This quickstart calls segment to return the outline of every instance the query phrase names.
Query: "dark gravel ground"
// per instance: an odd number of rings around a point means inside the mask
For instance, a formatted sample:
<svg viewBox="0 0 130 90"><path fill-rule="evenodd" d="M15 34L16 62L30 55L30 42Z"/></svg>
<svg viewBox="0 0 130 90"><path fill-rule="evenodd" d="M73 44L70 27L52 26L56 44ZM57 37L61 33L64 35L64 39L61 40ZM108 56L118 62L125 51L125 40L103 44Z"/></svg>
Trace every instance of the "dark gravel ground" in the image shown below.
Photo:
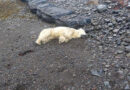
<svg viewBox="0 0 130 90"><path fill-rule="evenodd" d="M130 58L129 35L130 33L128 28L124 28L119 31L123 33L121 34L117 33L118 30L115 30L115 28L121 28L121 26L127 27L128 22L127 21L128 19L123 20L125 24L116 23L116 27L111 28L108 23L103 23L106 17L111 20L113 15L109 14L98 14L100 13L93 14L97 17L96 21L93 20L92 25L83 27L88 30L88 34L86 38L82 39L78 39L72 40L70 42L59 45L57 40L53 40L45 45L39 46L35 45L34 41L35 41L39 33L43 28L49 27L53 27L56 25L52 25L42 22L38 18L31 14L25 5L19 2L14 2L19 10L18 12L14 12L9 16L5 19L1 18L0 23L0 90L130 90ZM120 12L128 14L128 11L126 9ZM96 24L99 20L101 23ZM120 18L122 19L122 16L118 16ZM103 29L102 27L98 25L102 25Z"/></svg>

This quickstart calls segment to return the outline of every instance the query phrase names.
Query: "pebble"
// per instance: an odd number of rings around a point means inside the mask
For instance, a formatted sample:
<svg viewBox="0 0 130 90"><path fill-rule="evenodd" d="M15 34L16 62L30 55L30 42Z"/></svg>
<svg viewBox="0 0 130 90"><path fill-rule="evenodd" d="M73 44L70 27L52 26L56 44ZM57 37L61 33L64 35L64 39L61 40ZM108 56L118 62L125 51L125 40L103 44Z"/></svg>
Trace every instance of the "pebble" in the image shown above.
<svg viewBox="0 0 130 90"><path fill-rule="evenodd" d="M104 1L104 3L109 4L111 3L111 0L108 0Z"/></svg>
<svg viewBox="0 0 130 90"><path fill-rule="evenodd" d="M108 23L108 26L111 27L114 25L112 23Z"/></svg>
<svg viewBox="0 0 130 90"><path fill-rule="evenodd" d="M130 75L127 76L128 81L130 81Z"/></svg>
<svg viewBox="0 0 130 90"><path fill-rule="evenodd" d="M102 4L98 5L97 8L98 12L103 12L107 10L107 6Z"/></svg>
<svg viewBox="0 0 130 90"><path fill-rule="evenodd" d="M123 40L127 43L130 43L130 38L126 38Z"/></svg>
<svg viewBox="0 0 130 90"><path fill-rule="evenodd" d="M109 88L111 88L109 81L104 81L104 85Z"/></svg>
<svg viewBox="0 0 130 90"><path fill-rule="evenodd" d="M115 37L118 35L114 34L112 35Z"/></svg>
<svg viewBox="0 0 130 90"><path fill-rule="evenodd" d="M126 90L130 90L130 88L129 84L127 84L124 89Z"/></svg>
<svg viewBox="0 0 130 90"><path fill-rule="evenodd" d="M116 20L118 23L123 21L123 19L119 17L120 18L116 18Z"/></svg>
<svg viewBox="0 0 130 90"><path fill-rule="evenodd" d="M113 9L112 14L119 14L120 11L118 10L114 10Z"/></svg>
<svg viewBox="0 0 130 90"><path fill-rule="evenodd" d="M122 54L124 52L122 50L118 50L117 49L116 54Z"/></svg>
<svg viewBox="0 0 130 90"><path fill-rule="evenodd" d="M130 54L129 52L126 56L129 58L130 58Z"/></svg>
<svg viewBox="0 0 130 90"><path fill-rule="evenodd" d="M118 29L114 29L113 32L116 33L120 30Z"/></svg>
<svg viewBox="0 0 130 90"><path fill-rule="evenodd" d="M117 39L116 43L117 45L121 45L121 40L119 39Z"/></svg>
<svg viewBox="0 0 130 90"><path fill-rule="evenodd" d="M113 7L110 5L109 4L108 9L111 9Z"/></svg>
<svg viewBox="0 0 130 90"><path fill-rule="evenodd" d="M110 67L110 65L105 65L106 68Z"/></svg>
<svg viewBox="0 0 130 90"><path fill-rule="evenodd" d="M118 72L117 72L119 76L120 79L123 79L124 77L124 72L122 70L118 70Z"/></svg>
<svg viewBox="0 0 130 90"><path fill-rule="evenodd" d="M114 29L111 27L108 29L111 31Z"/></svg>
<svg viewBox="0 0 130 90"><path fill-rule="evenodd" d="M98 25L98 24L97 20L92 20L91 22L94 26Z"/></svg>
<svg viewBox="0 0 130 90"><path fill-rule="evenodd" d="M91 72L92 75L96 76L101 77L102 71L102 70L99 71L92 69Z"/></svg>
<svg viewBox="0 0 130 90"><path fill-rule="evenodd" d="M99 30L103 29L102 28L102 27L103 26L99 25L94 29Z"/></svg>
<svg viewBox="0 0 130 90"><path fill-rule="evenodd" d="M122 45L126 46L130 45L126 42L122 42Z"/></svg>
<svg viewBox="0 0 130 90"><path fill-rule="evenodd" d="M32 35L31 38L32 39L36 39L36 35Z"/></svg>
<svg viewBox="0 0 130 90"><path fill-rule="evenodd" d="M110 40L113 38L110 36L107 38Z"/></svg>
<svg viewBox="0 0 130 90"><path fill-rule="evenodd" d="M126 46L125 49L126 52L130 52L130 46Z"/></svg>
<svg viewBox="0 0 130 90"><path fill-rule="evenodd" d="M130 9L130 2L128 2L127 8Z"/></svg>
<svg viewBox="0 0 130 90"><path fill-rule="evenodd" d="M110 23L110 19L105 19L106 24L107 23Z"/></svg>

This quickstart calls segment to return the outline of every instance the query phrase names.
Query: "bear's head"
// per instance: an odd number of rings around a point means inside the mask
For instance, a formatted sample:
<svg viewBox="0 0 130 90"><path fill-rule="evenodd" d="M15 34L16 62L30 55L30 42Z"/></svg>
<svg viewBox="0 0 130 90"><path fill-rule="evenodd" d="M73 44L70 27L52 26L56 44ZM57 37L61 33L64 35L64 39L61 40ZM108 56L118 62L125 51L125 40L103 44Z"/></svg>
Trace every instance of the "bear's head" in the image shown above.
<svg viewBox="0 0 130 90"><path fill-rule="evenodd" d="M79 32L78 33L79 37L83 38L82 37L84 38L86 35L86 33L84 29L81 28L75 31Z"/></svg>

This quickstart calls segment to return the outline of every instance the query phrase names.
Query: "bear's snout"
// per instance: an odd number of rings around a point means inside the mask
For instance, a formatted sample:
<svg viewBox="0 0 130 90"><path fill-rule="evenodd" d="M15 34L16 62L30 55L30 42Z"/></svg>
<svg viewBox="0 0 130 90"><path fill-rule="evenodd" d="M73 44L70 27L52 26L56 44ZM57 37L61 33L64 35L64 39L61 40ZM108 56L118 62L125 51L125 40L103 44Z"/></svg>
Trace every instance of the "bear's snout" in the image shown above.
<svg viewBox="0 0 130 90"><path fill-rule="evenodd" d="M81 39L85 39L87 36L85 35L81 35Z"/></svg>

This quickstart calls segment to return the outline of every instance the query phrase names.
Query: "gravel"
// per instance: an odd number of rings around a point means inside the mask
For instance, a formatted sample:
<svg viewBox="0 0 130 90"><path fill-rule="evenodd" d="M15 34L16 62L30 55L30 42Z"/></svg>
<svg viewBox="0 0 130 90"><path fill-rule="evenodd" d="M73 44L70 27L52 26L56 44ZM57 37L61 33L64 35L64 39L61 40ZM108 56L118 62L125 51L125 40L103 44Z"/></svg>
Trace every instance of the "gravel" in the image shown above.
<svg viewBox="0 0 130 90"><path fill-rule="evenodd" d="M42 21L34 15L30 13L28 7L22 3L18 1L13 3L16 3L16 9L19 8L19 11L13 13L4 19L4 20L0 18L0 79L0 90L7 90L5 89L14 90L87 90L120 90L129 89L130 73L129 74L130 67L129 58L130 54L129 49L129 39L130 35L129 24L129 19L128 10L126 7L122 8L113 8L117 5L113 2L108 2L104 5L111 6L111 8L107 8L107 12L98 13L96 7L86 6L87 0L49 0L49 2L53 3L56 7L60 7L65 9L74 11L80 15L87 18L90 15L92 22L82 27L86 30L87 34L86 38L82 39L72 40L70 42L59 45L57 40L54 40L46 44L41 46L37 46L34 42L42 29L50 27L55 27L55 24L51 24L45 23L43 19ZM108 26L109 23L112 23L112 25ZM105 4L101 2L100 4ZM9 11L10 9L6 10Z"/></svg>

